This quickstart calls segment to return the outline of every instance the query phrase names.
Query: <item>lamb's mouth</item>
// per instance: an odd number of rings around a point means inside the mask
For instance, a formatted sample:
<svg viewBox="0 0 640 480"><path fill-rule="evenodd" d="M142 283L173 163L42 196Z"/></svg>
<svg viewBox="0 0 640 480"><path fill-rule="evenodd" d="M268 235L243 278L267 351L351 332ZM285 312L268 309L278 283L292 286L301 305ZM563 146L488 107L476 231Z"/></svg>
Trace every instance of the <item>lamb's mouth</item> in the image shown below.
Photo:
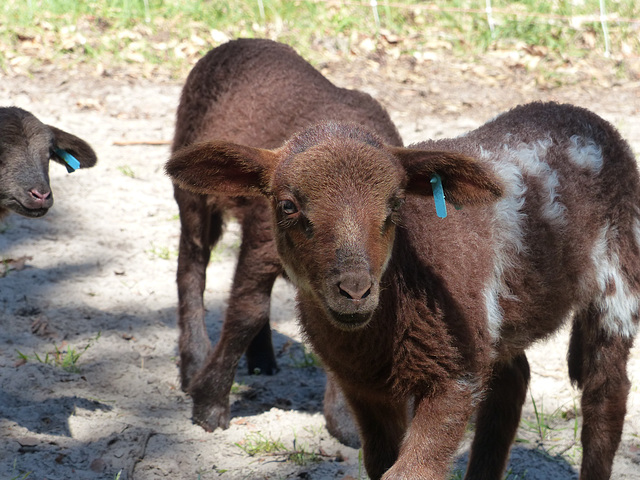
<svg viewBox="0 0 640 480"><path fill-rule="evenodd" d="M13 198L7 203L6 207L12 211L26 217L32 218L36 218L44 216L48 212L49 208L48 207L34 208L29 208L25 206L17 199Z"/></svg>
<svg viewBox="0 0 640 480"><path fill-rule="evenodd" d="M330 316L334 324L339 328L343 330L354 330L362 328L368 324L372 317L372 312L362 313L350 313L346 314L337 312L330 308Z"/></svg>

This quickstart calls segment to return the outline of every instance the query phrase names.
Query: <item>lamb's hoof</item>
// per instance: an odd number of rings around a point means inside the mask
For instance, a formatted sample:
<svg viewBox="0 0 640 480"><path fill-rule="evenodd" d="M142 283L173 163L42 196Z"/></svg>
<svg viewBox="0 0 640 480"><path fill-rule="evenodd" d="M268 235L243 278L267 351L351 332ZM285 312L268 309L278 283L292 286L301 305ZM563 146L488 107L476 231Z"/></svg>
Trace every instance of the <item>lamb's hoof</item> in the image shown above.
<svg viewBox="0 0 640 480"><path fill-rule="evenodd" d="M230 410L228 405L223 407L216 405L212 406L212 405L201 406L194 404L192 414L192 419L195 424L199 425L207 431L212 432L218 428L225 429L229 428L230 418Z"/></svg>

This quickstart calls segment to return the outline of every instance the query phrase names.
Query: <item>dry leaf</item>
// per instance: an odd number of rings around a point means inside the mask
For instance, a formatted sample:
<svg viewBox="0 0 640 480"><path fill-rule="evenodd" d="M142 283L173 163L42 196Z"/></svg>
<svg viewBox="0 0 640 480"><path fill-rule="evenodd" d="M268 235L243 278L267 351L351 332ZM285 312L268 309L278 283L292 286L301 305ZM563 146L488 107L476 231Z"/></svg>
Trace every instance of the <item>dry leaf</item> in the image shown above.
<svg viewBox="0 0 640 480"><path fill-rule="evenodd" d="M0 264L0 277L6 276L10 270L20 271L26 267L26 262L34 258L30 256L25 256L15 259L7 259L3 260Z"/></svg>

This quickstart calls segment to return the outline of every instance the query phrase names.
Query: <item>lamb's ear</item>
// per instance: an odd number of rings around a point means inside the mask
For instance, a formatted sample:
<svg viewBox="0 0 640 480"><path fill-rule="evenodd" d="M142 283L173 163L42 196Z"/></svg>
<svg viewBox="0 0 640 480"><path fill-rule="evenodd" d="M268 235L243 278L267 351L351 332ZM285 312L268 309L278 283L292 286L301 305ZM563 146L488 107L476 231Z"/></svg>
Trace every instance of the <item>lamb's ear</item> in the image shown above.
<svg viewBox="0 0 640 480"><path fill-rule="evenodd" d="M495 200L502 195L503 189L497 177L492 171L473 158L456 152L438 151L432 151L398 147L388 147L399 160L406 170L408 177L407 192L412 194L433 195L431 180L436 173L440 176L446 200L453 204L461 206L490 202Z"/></svg>
<svg viewBox="0 0 640 480"><path fill-rule="evenodd" d="M80 168L88 168L93 166L97 163L97 158L94 151L87 142L74 135L49 125L49 127L54 136L54 153L53 160L66 166L71 171Z"/></svg>
<svg viewBox="0 0 640 480"><path fill-rule="evenodd" d="M278 160L278 156L274 151L250 147L223 141L215 141L188 146L175 152L166 164L165 169L174 182L184 189L203 194L214 194L219 193L231 196L256 196L267 192L270 175Z"/></svg>

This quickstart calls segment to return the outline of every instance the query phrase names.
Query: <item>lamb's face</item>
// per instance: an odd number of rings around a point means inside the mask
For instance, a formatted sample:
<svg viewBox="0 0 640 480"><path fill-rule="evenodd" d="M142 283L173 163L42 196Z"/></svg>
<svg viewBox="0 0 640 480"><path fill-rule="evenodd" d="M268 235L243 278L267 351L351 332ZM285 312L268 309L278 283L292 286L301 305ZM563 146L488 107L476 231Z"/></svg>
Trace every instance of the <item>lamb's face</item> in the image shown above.
<svg viewBox="0 0 640 480"><path fill-rule="evenodd" d="M381 279L391 254L398 211L403 201L404 172L386 149L349 139L335 139L313 146L301 153L289 156L278 165L272 185L272 197L277 246L288 275L304 295L311 295L322 307L336 326L343 329L352 329L365 326L378 305Z"/></svg>
<svg viewBox="0 0 640 480"><path fill-rule="evenodd" d="M299 290L302 309L322 308L336 326L347 330L361 327L368 323L379 302L380 282L391 256L400 209L406 194L431 197L433 179L439 180L442 190L441 194L457 205L471 205L493 201L501 195L501 188L491 172L474 159L458 153L386 146L372 133L353 124L327 123L314 126L296 135L280 148L271 151L218 140L192 145L175 152L167 163L166 171L180 187L197 193L236 196L264 195L271 200L277 248L286 271Z"/></svg>
<svg viewBox="0 0 640 480"><path fill-rule="evenodd" d="M49 184L49 175L48 171L49 161L53 154L54 136L49 128L31 115L21 117L16 116L4 117L0 123L0 187L0 209L7 209L28 217L39 217L47 213L48 209L53 205L53 197Z"/></svg>

